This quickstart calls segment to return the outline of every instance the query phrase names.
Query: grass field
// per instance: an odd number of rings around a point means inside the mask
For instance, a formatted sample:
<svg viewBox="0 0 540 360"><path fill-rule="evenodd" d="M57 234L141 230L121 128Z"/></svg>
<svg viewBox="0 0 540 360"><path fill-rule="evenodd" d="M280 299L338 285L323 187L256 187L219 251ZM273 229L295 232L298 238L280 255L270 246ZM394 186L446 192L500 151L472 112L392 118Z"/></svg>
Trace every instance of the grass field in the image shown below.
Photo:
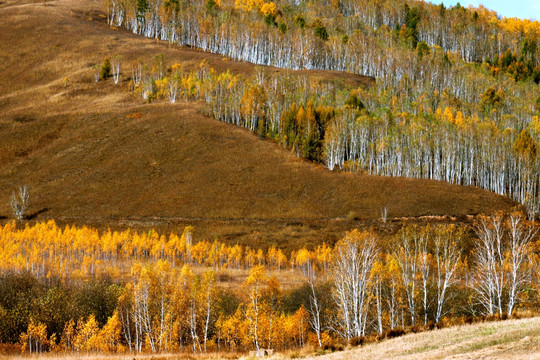
<svg viewBox="0 0 540 360"><path fill-rule="evenodd" d="M219 71L229 70L237 74L249 74L254 71L254 66L196 50L176 47L107 27L99 0L0 1L1 30L0 35L0 221L10 221L9 196L19 184L28 184L31 190L30 214L34 221L52 218L63 224L86 224L101 228L155 228L161 231L181 231L185 225L195 225L195 239L218 237L226 241L265 246L273 244L288 248L327 242L332 243L346 231L355 228L373 227L384 233L394 232L405 216L417 222L420 216L440 216L439 221L469 221L467 215L510 209L516 204L505 198L476 188L455 186L435 181L332 173L322 166L299 159L275 143L258 139L256 135L201 115L201 104L193 102L147 104L126 92L130 61L139 58L149 62L161 52L167 63L180 62L188 69L205 60ZM91 66L112 55L122 56L122 83L115 86L112 81L93 83ZM308 76L347 82L356 86L369 86L373 79L344 73L303 71ZM383 223L379 220L382 208L387 208L390 222ZM259 244L253 244L254 238L261 239Z"/></svg>
<svg viewBox="0 0 540 360"><path fill-rule="evenodd" d="M526 319L484 323L454 327L423 333L412 334L346 351L324 356L306 357L306 359L333 360L356 359L448 359L504 359L509 360L540 359L540 317Z"/></svg>

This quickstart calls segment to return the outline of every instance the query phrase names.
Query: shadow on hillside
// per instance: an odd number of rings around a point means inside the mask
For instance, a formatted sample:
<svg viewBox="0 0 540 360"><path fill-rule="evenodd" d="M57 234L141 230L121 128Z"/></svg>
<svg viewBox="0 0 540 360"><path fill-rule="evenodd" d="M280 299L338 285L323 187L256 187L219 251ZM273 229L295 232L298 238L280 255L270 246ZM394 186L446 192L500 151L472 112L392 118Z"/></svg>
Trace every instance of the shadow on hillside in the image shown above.
<svg viewBox="0 0 540 360"><path fill-rule="evenodd" d="M27 220L32 220L36 219L39 215L48 211L49 211L49 208L44 208L34 213L30 214L27 216ZM1 220L3 218L1 217L0 217Z"/></svg>

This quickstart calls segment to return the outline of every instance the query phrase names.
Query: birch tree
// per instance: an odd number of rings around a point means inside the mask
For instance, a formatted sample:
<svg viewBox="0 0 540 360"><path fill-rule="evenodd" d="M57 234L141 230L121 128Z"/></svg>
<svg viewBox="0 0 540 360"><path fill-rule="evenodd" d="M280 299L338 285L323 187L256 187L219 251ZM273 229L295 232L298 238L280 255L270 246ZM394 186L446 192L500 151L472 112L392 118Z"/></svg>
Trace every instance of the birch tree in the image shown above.
<svg viewBox="0 0 540 360"><path fill-rule="evenodd" d="M393 256L396 262L399 266L400 275L405 291L412 326L416 324L417 306L417 295L424 282L425 275L422 275L421 270L423 266L427 266L427 264L423 264L423 258L427 244L427 237L425 233L421 231L417 226L413 226L401 230L398 236L398 244L399 248L393 251ZM427 290L423 291L425 295Z"/></svg>
<svg viewBox="0 0 540 360"><path fill-rule="evenodd" d="M18 221L22 221L25 217L29 204L29 189L27 185L22 185L24 186L19 186L17 191L12 193L10 204L14 216Z"/></svg>
<svg viewBox="0 0 540 360"><path fill-rule="evenodd" d="M529 265L527 261L532 252L531 244L537 233L533 225L527 223L525 216L520 213L511 213L507 219L509 250L507 257L509 277L508 302L507 309L507 314L511 316L521 293L524 289L524 287L530 280L529 271Z"/></svg>
<svg viewBox="0 0 540 360"><path fill-rule="evenodd" d="M199 300L200 298L200 305L202 308L201 312L203 315L203 346L205 353L207 350L207 343L209 338L210 330L212 325L215 320L215 314L214 314L217 295L216 282L216 277L214 271L207 271L202 275L201 282Z"/></svg>
<svg viewBox="0 0 540 360"><path fill-rule="evenodd" d="M250 329L249 334L256 349L256 350L260 350L261 338L261 319L265 310L262 297L263 293L263 286L267 283L267 278L265 273L265 269L263 265L257 265L252 268L248 277L244 282L243 285L248 292L249 302L246 307L245 311L245 315L248 320Z"/></svg>
<svg viewBox="0 0 540 360"><path fill-rule="evenodd" d="M368 310L368 287L371 270L378 253L375 234L368 232L361 232L356 230L347 233L345 237L336 244L336 250L333 272L333 278L335 286L334 293L334 298L339 311L339 321L337 330L341 336L348 340L353 337L364 336L366 327Z"/></svg>
<svg viewBox="0 0 540 360"><path fill-rule="evenodd" d="M117 84L118 84L120 77L120 58L119 56L115 56L111 58L111 69L113 77L114 83Z"/></svg>
<svg viewBox="0 0 540 360"><path fill-rule="evenodd" d="M434 247L435 277L437 293L437 304L435 318L435 323L439 323L443 312L444 306L449 297L449 288L456 283L456 272L459 266L462 250L462 239L465 236L463 230L458 229L454 224L450 226L440 226L435 228L433 237Z"/></svg>
<svg viewBox="0 0 540 360"><path fill-rule="evenodd" d="M478 299L484 308L486 313L491 316L498 312L502 316L504 311L503 298L503 292L507 282L506 273L504 269L505 251L504 217L502 212L491 216L481 216L477 222L475 229L477 235L479 239L475 246L475 263L477 268L476 283L473 285L478 295Z"/></svg>
<svg viewBox="0 0 540 360"><path fill-rule="evenodd" d="M521 213L516 212L505 217L503 213L498 213L493 216L481 216L476 225L476 231L480 239L475 252L477 271L477 291L479 300L489 315L497 313L501 316L505 314L511 316L518 300L526 285L530 282L529 267L527 260L531 255L531 246L537 232L533 225L528 223L525 216Z"/></svg>
<svg viewBox="0 0 540 360"><path fill-rule="evenodd" d="M309 316L309 323L313 331L315 332L319 346L322 346L321 333L322 333L321 316L321 309L318 295L315 287L316 275L316 270L313 264L312 259L308 257L306 261L305 268L306 269L305 273L308 283L310 289L309 300L309 308L307 309Z"/></svg>

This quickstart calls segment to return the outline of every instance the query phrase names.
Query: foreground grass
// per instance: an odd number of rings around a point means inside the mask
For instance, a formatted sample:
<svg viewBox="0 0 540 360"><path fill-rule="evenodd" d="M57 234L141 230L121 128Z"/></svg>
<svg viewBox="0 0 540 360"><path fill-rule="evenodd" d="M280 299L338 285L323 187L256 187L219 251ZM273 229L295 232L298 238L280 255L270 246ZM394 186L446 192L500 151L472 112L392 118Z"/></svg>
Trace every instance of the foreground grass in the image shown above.
<svg viewBox="0 0 540 360"><path fill-rule="evenodd" d="M402 337L384 341L345 351L324 356L313 357L308 359L332 360L351 359L504 359L508 360L521 359L540 359L540 317L533 318L458 326L424 333L410 334Z"/></svg>
<svg viewBox="0 0 540 360"><path fill-rule="evenodd" d="M309 349L275 354L271 359L279 359L302 358L309 360L382 359L503 359L507 360L540 359L540 317L457 326L439 330L408 335L339 352L323 355L319 353L313 356L313 351ZM59 359L64 360L80 359L89 360L148 360L152 359L169 360L192 359L202 360L225 359L252 359L245 354L239 353L212 353L196 355L187 353L178 354L144 354L140 355L126 354L107 355L93 354L46 354L38 356L20 355L0 355L0 360L14 360L36 358L47 360Z"/></svg>

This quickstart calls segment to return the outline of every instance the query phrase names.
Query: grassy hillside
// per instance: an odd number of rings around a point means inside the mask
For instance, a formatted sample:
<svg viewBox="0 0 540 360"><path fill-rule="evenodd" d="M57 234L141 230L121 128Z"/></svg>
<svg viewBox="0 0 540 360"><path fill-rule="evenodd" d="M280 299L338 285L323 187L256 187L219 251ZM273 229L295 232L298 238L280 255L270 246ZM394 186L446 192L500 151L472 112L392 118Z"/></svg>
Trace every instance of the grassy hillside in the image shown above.
<svg viewBox="0 0 540 360"><path fill-rule="evenodd" d="M394 227L379 222L381 208L387 208L389 218L453 215L465 219L465 215L508 209L514 205L510 200L479 189L455 186L434 181L332 173L321 166L298 159L288 151L271 142L260 140L252 134L201 115L202 104L190 102L148 104L131 96L126 90L129 73L128 63L138 58L146 60L162 52L168 65L178 61L189 69L205 59L218 71L228 69L235 74L251 74L254 70L254 65L227 60L221 56L184 48L171 47L166 43L142 38L124 31L110 29L105 22L100 0L74 0L24 1L7 0L0 3L0 14L3 25L0 40L0 218L6 221L11 217L8 204L11 192L20 184L29 184L31 191L30 216L37 220L53 218L62 223L89 224L100 227L158 228L162 230L177 230L188 224L196 226L196 236L211 238L218 236L223 239L245 243L252 241L254 231L259 231L266 243L295 246L333 240L352 227L377 226L390 231ZM121 84L93 83L91 66L112 55L121 55L124 62ZM347 73L304 71L306 75L332 80L339 79L357 86L369 86L371 79ZM354 211L358 220L344 221Z"/></svg>
<svg viewBox="0 0 540 360"><path fill-rule="evenodd" d="M535 359L540 357L540 323L539 318L524 319L499 322L494 322L460 326L423 333L412 334L346 351L324 356L309 357L305 359L335 360L348 359L505 359L509 360L526 359Z"/></svg>

